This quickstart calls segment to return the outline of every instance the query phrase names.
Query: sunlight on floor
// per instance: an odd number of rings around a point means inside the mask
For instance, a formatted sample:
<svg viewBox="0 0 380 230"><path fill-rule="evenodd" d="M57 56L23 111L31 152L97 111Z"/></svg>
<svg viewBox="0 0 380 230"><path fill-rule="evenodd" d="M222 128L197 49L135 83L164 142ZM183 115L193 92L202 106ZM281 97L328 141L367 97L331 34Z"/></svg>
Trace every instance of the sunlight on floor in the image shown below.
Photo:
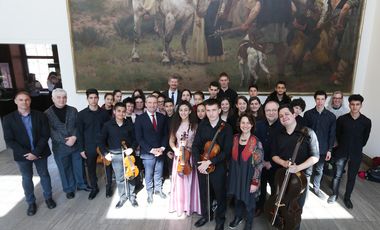
<svg viewBox="0 0 380 230"><path fill-rule="evenodd" d="M8 175L6 176L0 176L0 183L1 187L0 192L0 197L3 197L0 201L0 217L2 217L8 214L20 201L24 203L24 193L22 187L22 177L19 175ZM35 186L40 183L40 177L36 176L32 178Z"/></svg>
<svg viewBox="0 0 380 230"><path fill-rule="evenodd" d="M179 220L187 218L185 215L177 216L177 213L168 213L168 207L170 198L168 193L170 189L170 183L167 179L163 186L163 190L167 197L166 199L162 199L156 195L153 196L154 201L152 205L148 205L147 200L147 193L145 188L138 193L137 197L137 201L139 204L139 208L134 208L128 200L122 208L118 209L114 208L119 200L119 197L116 189L111 203L108 209L106 216L107 219L132 219L136 220L143 219L160 219Z"/></svg>
<svg viewBox="0 0 380 230"><path fill-rule="evenodd" d="M351 215L344 206L341 205L338 201L333 204L328 204L327 201L328 195L325 193L326 198L322 200L315 195L315 194L310 191L309 191L307 200L303 211L302 218L303 219L354 219L354 216Z"/></svg>

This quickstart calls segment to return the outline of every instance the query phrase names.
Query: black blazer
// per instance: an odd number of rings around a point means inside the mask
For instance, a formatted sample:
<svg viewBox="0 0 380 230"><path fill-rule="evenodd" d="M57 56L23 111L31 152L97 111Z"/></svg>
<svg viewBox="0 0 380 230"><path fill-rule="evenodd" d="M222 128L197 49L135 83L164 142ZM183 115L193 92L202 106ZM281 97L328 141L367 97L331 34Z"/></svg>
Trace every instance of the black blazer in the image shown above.
<svg viewBox="0 0 380 230"><path fill-rule="evenodd" d="M50 149L48 145L48 141L50 137L50 133L49 124L46 115L41 112L33 110L32 109L31 114L33 140L35 149L32 151L27 131L24 125L20 116L19 112L17 110L4 117L3 123L4 137L7 146L13 149L14 161L27 161L23 155L27 153L31 153L35 155L40 158L48 157L51 153Z"/></svg>
<svg viewBox="0 0 380 230"><path fill-rule="evenodd" d="M180 100L181 102L182 92L179 90L178 89L177 98L175 105L179 104ZM166 96L164 97L171 98L171 95L169 95L169 90L166 90L161 93L163 94Z"/></svg>
<svg viewBox="0 0 380 230"><path fill-rule="evenodd" d="M144 113L136 117L135 126L135 131L136 139L140 147L140 153L142 159L154 159L155 156L150 152L152 148L167 147L168 141L168 126L166 117L163 114L156 112L157 124L157 132L153 127L153 125L147 112Z"/></svg>

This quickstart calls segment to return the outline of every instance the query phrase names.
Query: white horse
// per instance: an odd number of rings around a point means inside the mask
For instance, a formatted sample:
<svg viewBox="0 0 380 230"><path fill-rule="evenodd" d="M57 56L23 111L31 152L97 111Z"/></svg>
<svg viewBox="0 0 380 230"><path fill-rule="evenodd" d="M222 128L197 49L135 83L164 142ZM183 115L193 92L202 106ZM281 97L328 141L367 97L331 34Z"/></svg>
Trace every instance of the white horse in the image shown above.
<svg viewBox="0 0 380 230"><path fill-rule="evenodd" d="M194 13L199 5L209 3L209 1L199 1L196 5L193 0L132 0L134 20L134 41L132 53L132 61L140 61L140 57L138 49L139 42L141 35L141 24L144 15L149 15L154 17L155 21L155 31L162 37L163 41L162 63L169 63L172 59L170 52L170 43L173 37L174 27L178 21L182 21L182 25L180 34L181 38L182 54L182 61L187 64L190 60L187 53L186 43L193 24Z"/></svg>

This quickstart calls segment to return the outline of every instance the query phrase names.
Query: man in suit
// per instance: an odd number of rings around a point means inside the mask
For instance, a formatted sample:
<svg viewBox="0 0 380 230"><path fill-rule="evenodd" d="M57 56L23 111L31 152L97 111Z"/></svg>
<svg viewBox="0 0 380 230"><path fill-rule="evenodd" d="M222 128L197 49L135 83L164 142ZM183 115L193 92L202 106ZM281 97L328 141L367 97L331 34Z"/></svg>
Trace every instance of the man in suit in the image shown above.
<svg viewBox="0 0 380 230"><path fill-rule="evenodd" d="M178 88L179 80L179 76L176 74L172 74L174 75L171 75L168 81L169 89L162 92L165 96L166 97L172 99L174 103L174 105L176 105L180 102L181 98L181 92Z"/></svg>
<svg viewBox="0 0 380 230"><path fill-rule="evenodd" d="M168 142L168 128L167 121L164 115L156 112L157 110L157 98L150 94L146 99L145 105L148 110L136 118L135 127L136 140L140 146L140 155L145 168L145 179L148 196L147 200L150 205L153 201L153 192L164 199L166 196L162 190L162 178L164 159L163 154Z"/></svg>
<svg viewBox="0 0 380 230"><path fill-rule="evenodd" d="M40 177L44 198L48 208L52 209L56 207L56 204L52 198L52 194L51 179L48 170L47 159L51 152L48 145L48 140L50 136L49 128L47 118L44 114L38 111L31 110L30 106L31 102L31 98L28 92L24 91L21 91L16 94L14 102L17 106L17 110L4 117L4 138L7 144L13 151L13 155L22 176L22 184L24 191L26 201L28 204L27 215L32 216L36 213L37 207L35 202L33 178L33 164L34 164Z"/></svg>
<svg viewBox="0 0 380 230"><path fill-rule="evenodd" d="M58 168L62 184L63 190L66 194L66 199L74 199L76 190L84 190L89 192L90 190L85 183L83 175L83 164L79 146L77 140L78 133L77 124L77 118L78 114L77 109L71 106L67 105L67 94L65 90L60 88L58 88L52 91L52 99L54 104L45 111L48 118L50 129L52 144L52 149L54 154L54 158Z"/></svg>

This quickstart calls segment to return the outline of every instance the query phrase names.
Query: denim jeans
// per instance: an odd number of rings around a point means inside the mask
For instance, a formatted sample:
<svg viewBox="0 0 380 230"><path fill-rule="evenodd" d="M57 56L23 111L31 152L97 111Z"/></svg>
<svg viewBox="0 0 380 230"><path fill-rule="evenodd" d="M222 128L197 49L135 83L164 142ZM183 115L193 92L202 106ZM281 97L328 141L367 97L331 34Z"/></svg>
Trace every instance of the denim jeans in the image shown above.
<svg viewBox="0 0 380 230"><path fill-rule="evenodd" d="M22 184L24 191L26 202L29 204L35 203L34 188L34 184L32 180L33 176L33 163L37 170L38 174L40 178L40 182L42 187L45 200L52 197L52 192L51 179L48 171L47 158L42 158L37 160L31 161L16 161L22 176Z"/></svg>
<svg viewBox="0 0 380 230"><path fill-rule="evenodd" d="M347 175L347 181L346 188L344 196L344 198L349 199L350 199L355 184L356 178L356 176L359 170L361 162L361 158L359 159L352 160L352 159L343 158L339 158L335 160L334 169L334 177L332 182L332 186L333 194L335 195L339 195L339 187L343 172L346 165L348 162Z"/></svg>
<svg viewBox="0 0 380 230"><path fill-rule="evenodd" d="M124 200L128 199L132 200L136 199L136 196L134 192L136 178L132 180L127 180L126 182L125 177L124 168L122 154L118 155L113 155L112 160L112 165L115 175L118 192L120 199L120 200Z"/></svg>
<svg viewBox="0 0 380 230"><path fill-rule="evenodd" d="M146 188L149 194L151 194L155 191L161 191L162 189L162 182L163 166L164 162L163 161L163 157L157 157L153 159L143 159L143 162L145 170L145 176Z"/></svg>
<svg viewBox="0 0 380 230"><path fill-rule="evenodd" d="M63 190L66 193L71 192L75 192L76 188L82 189L86 188L83 175L83 169L82 158L79 151L76 151L68 153L54 153L54 157L58 168L62 184Z"/></svg>

